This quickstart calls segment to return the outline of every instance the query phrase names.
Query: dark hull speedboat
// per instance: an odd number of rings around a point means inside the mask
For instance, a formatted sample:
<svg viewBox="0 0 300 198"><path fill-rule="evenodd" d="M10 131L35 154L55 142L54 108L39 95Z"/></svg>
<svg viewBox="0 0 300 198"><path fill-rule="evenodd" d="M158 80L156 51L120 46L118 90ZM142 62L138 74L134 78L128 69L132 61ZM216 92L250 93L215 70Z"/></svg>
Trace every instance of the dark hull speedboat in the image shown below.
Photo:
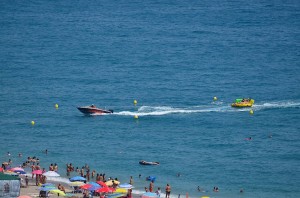
<svg viewBox="0 0 300 198"><path fill-rule="evenodd" d="M78 110L84 114L88 115L99 114L112 114L113 112L113 110L106 110L98 108L94 105L89 106L77 107Z"/></svg>

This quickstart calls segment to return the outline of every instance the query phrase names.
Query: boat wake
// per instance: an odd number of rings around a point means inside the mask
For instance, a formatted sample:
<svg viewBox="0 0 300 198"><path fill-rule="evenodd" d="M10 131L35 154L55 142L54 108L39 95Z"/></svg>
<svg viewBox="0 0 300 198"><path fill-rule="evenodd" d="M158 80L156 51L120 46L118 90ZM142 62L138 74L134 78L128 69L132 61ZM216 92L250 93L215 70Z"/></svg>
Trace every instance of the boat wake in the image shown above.
<svg viewBox="0 0 300 198"><path fill-rule="evenodd" d="M235 108L231 107L229 103L227 104L222 102L212 103L207 105L203 105L187 107L182 107L160 106L142 106L136 110L134 111L124 111L116 112L112 113L115 115L126 116L161 116L171 114L189 114L198 113L221 112L232 112L249 111L249 109L253 109L255 111L259 111L268 109L291 108L300 108L300 102L296 101L279 101L277 102L268 102L255 104L250 108Z"/></svg>
<svg viewBox="0 0 300 198"><path fill-rule="evenodd" d="M266 102L261 104L257 103L259 104L254 104L253 107L254 110L260 110L271 109L275 109L292 108L300 108L300 101L280 101L276 102Z"/></svg>

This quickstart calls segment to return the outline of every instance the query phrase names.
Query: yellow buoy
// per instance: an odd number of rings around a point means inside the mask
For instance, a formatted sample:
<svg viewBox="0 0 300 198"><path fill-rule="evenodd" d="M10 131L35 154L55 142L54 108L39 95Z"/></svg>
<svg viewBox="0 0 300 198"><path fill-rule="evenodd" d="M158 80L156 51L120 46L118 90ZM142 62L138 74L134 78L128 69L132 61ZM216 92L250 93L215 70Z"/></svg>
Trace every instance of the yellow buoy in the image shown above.
<svg viewBox="0 0 300 198"><path fill-rule="evenodd" d="M135 115L134 118L137 119L138 119L138 115Z"/></svg>
<svg viewBox="0 0 300 198"><path fill-rule="evenodd" d="M217 99L216 95L213 99L215 102Z"/></svg>
<svg viewBox="0 0 300 198"><path fill-rule="evenodd" d="M58 109L59 105L58 107L58 104L55 104L55 108Z"/></svg>
<svg viewBox="0 0 300 198"><path fill-rule="evenodd" d="M251 109L249 113L252 114L255 112Z"/></svg>
<svg viewBox="0 0 300 198"><path fill-rule="evenodd" d="M31 124L34 125L36 123L33 121L31 121Z"/></svg>
<svg viewBox="0 0 300 198"><path fill-rule="evenodd" d="M134 100L133 104L134 102L134 105L137 105L137 100Z"/></svg>

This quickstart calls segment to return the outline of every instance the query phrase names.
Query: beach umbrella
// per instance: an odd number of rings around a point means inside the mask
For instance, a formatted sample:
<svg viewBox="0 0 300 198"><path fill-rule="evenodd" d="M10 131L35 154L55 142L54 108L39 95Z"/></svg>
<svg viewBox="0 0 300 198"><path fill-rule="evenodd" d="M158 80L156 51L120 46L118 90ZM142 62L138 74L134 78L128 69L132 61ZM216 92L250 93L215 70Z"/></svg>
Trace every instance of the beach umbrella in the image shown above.
<svg viewBox="0 0 300 198"><path fill-rule="evenodd" d="M9 171L5 171L7 172L4 172L4 174L16 176L19 175L17 173Z"/></svg>
<svg viewBox="0 0 300 198"><path fill-rule="evenodd" d="M98 181L95 183L97 183L103 187L104 187L108 186L102 181Z"/></svg>
<svg viewBox="0 0 300 198"><path fill-rule="evenodd" d="M110 180L104 183L108 186L112 186L113 184L117 184L117 186L120 182L116 180Z"/></svg>
<svg viewBox="0 0 300 198"><path fill-rule="evenodd" d="M85 181L87 180L83 177L79 176L76 176L69 179L69 180L73 182L74 181Z"/></svg>
<svg viewBox="0 0 300 198"><path fill-rule="evenodd" d="M10 169L12 171L24 171L24 169L20 167L15 167Z"/></svg>
<svg viewBox="0 0 300 198"><path fill-rule="evenodd" d="M60 176L57 172L53 171L48 171L42 174L43 175L49 177L56 177Z"/></svg>
<svg viewBox="0 0 300 198"><path fill-rule="evenodd" d="M41 175L42 174L42 170L36 170L32 171L32 174Z"/></svg>
<svg viewBox="0 0 300 198"><path fill-rule="evenodd" d="M38 190L43 191L49 191L57 188L54 186L44 186L46 187L42 187L38 188Z"/></svg>
<svg viewBox="0 0 300 198"><path fill-rule="evenodd" d="M17 197L19 198L33 198L31 196L23 195L21 196Z"/></svg>
<svg viewBox="0 0 300 198"><path fill-rule="evenodd" d="M85 184L81 186L80 187L80 188L86 190L91 187L93 186L90 184Z"/></svg>
<svg viewBox="0 0 300 198"><path fill-rule="evenodd" d="M128 189L132 189L133 187L131 184L125 183L124 184L120 184L119 187L121 188Z"/></svg>
<svg viewBox="0 0 300 198"><path fill-rule="evenodd" d="M20 174L26 174L26 172L24 171L19 170L15 170L14 172Z"/></svg>
<svg viewBox="0 0 300 198"><path fill-rule="evenodd" d="M93 186L93 185L86 190L90 191L94 191L102 187L98 186Z"/></svg>
<svg viewBox="0 0 300 198"><path fill-rule="evenodd" d="M141 198L158 198L158 195L155 193L149 192L145 192L147 193L142 194Z"/></svg>
<svg viewBox="0 0 300 198"><path fill-rule="evenodd" d="M88 184L90 184L96 187L100 187L100 185L98 183L94 182L88 182Z"/></svg>
<svg viewBox="0 0 300 198"><path fill-rule="evenodd" d="M80 186L85 185L85 183L78 181L74 181L76 182L70 182L69 185L72 186Z"/></svg>
<svg viewBox="0 0 300 198"><path fill-rule="evenodd" d="M128 189L122 188L118 188L114 191L117 193L127 193L128 191Z"/></svg>
<svg viewBox="0 0 300 198"><path fill-rule="evenodd" d="M110 193L115 191L115 189L114 188L110 188L106 186L107 187L98 188L100 189L95 190L95 192L102 193Z"/></svg>
<svg viewBox="0 0 300 198"><path fill-rule="evenodd" d="M49 191L49 192L59 194L61 196L66 196L66 194L62 191L58 189L52 189L50 190Z"/></svg>
<svg viewBox="0 0 300 198"><path fill-rule="evenodd" d="M76 182L70 182L69 185L72 186L76 187L80 186L85 185L85 183L78 181L74 181Z"/></svg>

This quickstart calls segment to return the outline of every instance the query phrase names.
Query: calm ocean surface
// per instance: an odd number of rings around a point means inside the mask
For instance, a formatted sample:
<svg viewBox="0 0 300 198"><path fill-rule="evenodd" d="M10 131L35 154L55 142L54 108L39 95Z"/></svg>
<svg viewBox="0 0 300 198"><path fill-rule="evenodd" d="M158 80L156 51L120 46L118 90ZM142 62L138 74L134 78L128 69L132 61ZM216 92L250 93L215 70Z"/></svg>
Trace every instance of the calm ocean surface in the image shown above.
<svg viewBox="0 0 300 198"><path fill-rule="evenodd" d="M222 198L233 197L300 197L300 121L300 5L299 1L173 1L0 1L0 133L0 162L12 159L17 166L29 156L38 156L41 160L41 165L46 168L52 163L59 164L59 173L65 177L65 163L80 167L87 163L93 170L117 178L124 184L133 175L135 191L141 193L148 184L144 177L156 176L155 189L160 186L164 189L167 182L172 186L172 197L184 196L188 192L191 197L209 196ZM91 104L115 110L115 114L104 116L84 116L75 107ZM250 116L249 109L234 109L230 107L231 102L240 97L251 97L255 99L254 114ZM160 161L160 166L142 166L137 163L141 160ZM213 186L219 186L220 192L212 192ZM197 186L206 189L205 193L197 191ZM49 151L48 155L41 153L45 148ZM138 102L137 106L132 105L135 98ZM16 157L21 151L23 158ZM245 193L238 193L242 187ZM213 96L219 97L214 103ZM138 120L134 119L135 114L139 116ZM6 156L7 151L11 153L10 157ZM53 107L57 102L59 109ZM247 142L246 137L253 137ZM36 125L31 125L33 119Z"/></svg>

